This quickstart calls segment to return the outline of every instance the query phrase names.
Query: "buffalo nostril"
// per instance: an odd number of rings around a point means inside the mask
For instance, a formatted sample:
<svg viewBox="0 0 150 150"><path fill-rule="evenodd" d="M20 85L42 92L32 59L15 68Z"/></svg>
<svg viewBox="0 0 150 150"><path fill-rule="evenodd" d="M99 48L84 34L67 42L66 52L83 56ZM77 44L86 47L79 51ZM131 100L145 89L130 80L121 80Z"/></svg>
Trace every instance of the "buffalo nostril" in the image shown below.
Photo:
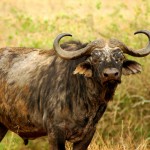
<svg viewBox="0 0 150 150"><path fill-rule="evenodd" d="M117 72L113 75L118 76L119 74L119 72Z"/></svg>
<svg viewBox="0 0 150 150"><path fill-rule="evenodd" d="M110 76L106 73L102 74L105 76L103 77L107 77Z"/></svg>

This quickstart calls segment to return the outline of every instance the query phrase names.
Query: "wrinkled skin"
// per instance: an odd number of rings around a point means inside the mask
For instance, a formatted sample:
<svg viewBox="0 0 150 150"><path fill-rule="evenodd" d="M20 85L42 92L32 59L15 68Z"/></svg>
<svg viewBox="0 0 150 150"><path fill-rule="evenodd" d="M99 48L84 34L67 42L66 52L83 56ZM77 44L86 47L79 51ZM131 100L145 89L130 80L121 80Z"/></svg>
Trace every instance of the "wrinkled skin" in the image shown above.
<svg viewBox="0 0 150 150"><path fill-rule="evenodd" d="M50 150L65 150L65 141L67 140L73 143L73 150L86 150L91 141L95 131L96 125L106 109L108 101L112 99L116 88L121 79L122 74L126 75L133 74L140 72L141 70L140 64L134 61L127 60L122 52L122 50L117 47L115 47L108 43L106 43L106 47L102 48L97 41L97 43L91 51L91 55L78 58L74 60L65 60L57 56L53 50L49 51L41 51L37 49L21 48L6 48L0 49L0 141L2 140L8 130L15 132L25 140L25 144L27 144L27 139L32 139L47 135L50 145ZM76 42L69 42L61 46L67 50L75 50L87 45Z"/></svg>

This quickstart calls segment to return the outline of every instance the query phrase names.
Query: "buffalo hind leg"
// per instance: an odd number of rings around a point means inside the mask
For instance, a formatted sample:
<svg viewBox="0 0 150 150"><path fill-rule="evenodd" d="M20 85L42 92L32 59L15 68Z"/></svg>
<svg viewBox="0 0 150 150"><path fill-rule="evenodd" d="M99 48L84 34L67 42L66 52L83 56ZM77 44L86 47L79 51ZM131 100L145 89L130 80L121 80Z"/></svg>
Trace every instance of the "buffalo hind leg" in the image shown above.
<svg viewBox="0 0 150 150"><path fill-rule="evenodd" d="M73 144L73 150L87 150L88 147L92 139L95 132L95 128L89 132L84 138L82 141L77 142Z"/></svg>
<svg viewBox="0 0 150 150"><path fill-rule="evenodd" d="M8 130L1 122L0 125L0 143L6 134Z"/></svg>

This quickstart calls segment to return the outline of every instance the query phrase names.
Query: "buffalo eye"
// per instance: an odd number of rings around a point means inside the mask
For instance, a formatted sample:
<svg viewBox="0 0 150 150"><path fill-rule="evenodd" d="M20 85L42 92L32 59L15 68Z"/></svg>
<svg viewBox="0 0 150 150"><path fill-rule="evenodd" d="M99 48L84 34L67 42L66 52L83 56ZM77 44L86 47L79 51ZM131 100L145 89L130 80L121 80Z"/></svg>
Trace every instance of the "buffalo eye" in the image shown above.
<svg viewBox="0 0 150 150"><path fill-rule="evenodd" d="M92 58L92 62L95 63L101 63L105 58L105 57L104 53L99 50L94 50L91 54Z"/></svg>
<svg viewBox="0 0 150 150"><path fill-rule="evenodd" d="M112 56L113 58L116 62L116 63L120 62L124 62L123 61L125 58L122 52L114 52Z"/></svg>

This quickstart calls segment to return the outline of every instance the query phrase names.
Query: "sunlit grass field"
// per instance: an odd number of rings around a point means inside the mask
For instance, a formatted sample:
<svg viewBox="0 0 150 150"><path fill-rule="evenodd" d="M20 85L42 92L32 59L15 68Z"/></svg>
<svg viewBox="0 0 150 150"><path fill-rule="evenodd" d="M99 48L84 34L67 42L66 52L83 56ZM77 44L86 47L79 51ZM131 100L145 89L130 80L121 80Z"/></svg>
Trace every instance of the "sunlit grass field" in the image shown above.
<svg viewBox="0 0 150 150"><path fill-rule="evenodd" d="M88 42L99 38L103 38L107 39L112 38L116 38L120 40L130 47L137 49L145 47L148 40L144 35L134 35L135 31L142 29L150 30L150 5L149 0L138 0L134 1L128 0L75 0L41 0L0 0L0 47L12 47L17 46L43 48L52 48L54 38L60 33L65 32L71 33L73 35L72 39L79 40L83 42ZM143 58L133 58L130 56L126 56L141 63L143 67L143 71L140 75L127 76L122 78L122 83L118 88L115 95L114 100L109 103L107 110L102 118L99 122L96 133L88 149L91 150L150 150L150 56ZM24 145L22 139L11 131L7 135L0 144L0 150L48 150L48 143L47 138L40 138L29 142L27 146ZM67 149L70 149L70 143L66 143ZM65 40L69 40L72 38L65 38Z"/></svg>

